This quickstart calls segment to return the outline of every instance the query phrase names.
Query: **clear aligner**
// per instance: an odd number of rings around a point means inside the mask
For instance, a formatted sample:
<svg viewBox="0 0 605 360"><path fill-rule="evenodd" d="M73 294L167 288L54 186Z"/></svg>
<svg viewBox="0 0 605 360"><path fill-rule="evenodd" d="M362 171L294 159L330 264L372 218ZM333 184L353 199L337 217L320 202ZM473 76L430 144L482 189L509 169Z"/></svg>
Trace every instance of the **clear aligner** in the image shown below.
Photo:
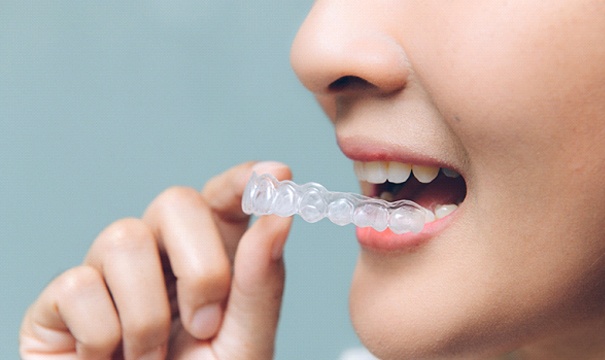
<svg viewBox="0 0 605 360"><path fill-rule="evenodd" d="M242 209L246 214L263 215L275 214L281 216L286 217L298 214L307 222L314 223L326 217L334 223L342 226L351 223L359 227L371 227L378 231L383 231L389 228L393 233L419 232L423 229L425 222L430 221L434 218L433 212L409 200L402 200L390 202L353 193L331 192L321 185L316 183L310 183L299 185L289 180L279 181L270 174L258 175L254 173L248 182L242 198Z"/></svg>

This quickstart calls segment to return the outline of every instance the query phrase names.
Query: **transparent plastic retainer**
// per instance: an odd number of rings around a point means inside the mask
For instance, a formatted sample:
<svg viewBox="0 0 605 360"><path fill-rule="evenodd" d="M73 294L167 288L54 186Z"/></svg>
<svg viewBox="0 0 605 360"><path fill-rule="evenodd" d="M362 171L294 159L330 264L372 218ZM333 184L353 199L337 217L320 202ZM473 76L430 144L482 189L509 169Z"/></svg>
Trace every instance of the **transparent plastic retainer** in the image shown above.
<svg viewBox="0 0 605 360"><path fill-rule="evenodd" d="M254 173L248 182L242 198L242 209L246 214L263 215L275 214L279 216L286 217L298 214L307 222L314 223L326 217L332 222L341 226L352 223L359 227L371 227L379 232L389 229L393 232L399 234L410 232L419 233L426 223L434 220L433 212L409 200L402 200L390 202L353 193L337 192L331 192L321 185L316 183L310 183L299 185L289 180L279 181L270 174L258 175Z"/></svg>

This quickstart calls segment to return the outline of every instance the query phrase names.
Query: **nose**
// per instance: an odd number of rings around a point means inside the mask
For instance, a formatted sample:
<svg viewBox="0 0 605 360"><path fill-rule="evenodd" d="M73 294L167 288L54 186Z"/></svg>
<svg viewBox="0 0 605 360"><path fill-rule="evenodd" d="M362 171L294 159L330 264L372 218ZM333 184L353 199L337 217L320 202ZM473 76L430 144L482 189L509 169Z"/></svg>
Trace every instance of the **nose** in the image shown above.
<svg viewBox="0 0 605 360"><path fill-rule="evenodd" d="M300 29L293 43L291 51L291 64L300 81L317 96L322 97L330 94L371 89L382 94L389 94L405 88L409 72L408 60L393 31L394 28L387 23L387 19L392 18L394 14L388 14L389 8L377 6L382 1L346 0L318 0L315 4Z"/></svg>

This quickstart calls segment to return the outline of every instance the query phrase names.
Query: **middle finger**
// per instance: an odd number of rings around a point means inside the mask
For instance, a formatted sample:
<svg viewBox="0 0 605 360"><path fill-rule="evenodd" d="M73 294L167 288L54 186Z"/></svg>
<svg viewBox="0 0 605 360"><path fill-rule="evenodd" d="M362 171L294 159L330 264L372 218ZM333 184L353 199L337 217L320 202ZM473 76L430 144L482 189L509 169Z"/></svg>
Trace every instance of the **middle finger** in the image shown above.
<svg viewBox="0 0 605 360"><path fill-rule="evenodd" d="M177 283L178 305L182 323L189 333L198 338L207 338L215 334L220 324L222 313L222 305L229 292L231 277L231 266L224 247L223 241L217 228L210 208L205 202L200 193L193 188L175 187L167 190L155 199L145 213L143 219L150 227L159 240L160 248L165 250Z"/></svg>

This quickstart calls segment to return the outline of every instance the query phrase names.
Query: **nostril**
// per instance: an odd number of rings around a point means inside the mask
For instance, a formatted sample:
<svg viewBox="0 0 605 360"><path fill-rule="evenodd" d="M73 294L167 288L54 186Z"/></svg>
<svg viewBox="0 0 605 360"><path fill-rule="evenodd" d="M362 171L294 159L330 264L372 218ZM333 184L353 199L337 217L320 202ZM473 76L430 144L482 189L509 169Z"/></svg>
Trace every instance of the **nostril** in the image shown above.
<svg viewBox="0 0 605 360"><path fill-rule="evenodd" d="M375 88L375 86L369 82L359 77L355 76L344 76L339 78L330 84L328 88L330 92L339 92L348 91L363 90L373 88Z"/></svg>

